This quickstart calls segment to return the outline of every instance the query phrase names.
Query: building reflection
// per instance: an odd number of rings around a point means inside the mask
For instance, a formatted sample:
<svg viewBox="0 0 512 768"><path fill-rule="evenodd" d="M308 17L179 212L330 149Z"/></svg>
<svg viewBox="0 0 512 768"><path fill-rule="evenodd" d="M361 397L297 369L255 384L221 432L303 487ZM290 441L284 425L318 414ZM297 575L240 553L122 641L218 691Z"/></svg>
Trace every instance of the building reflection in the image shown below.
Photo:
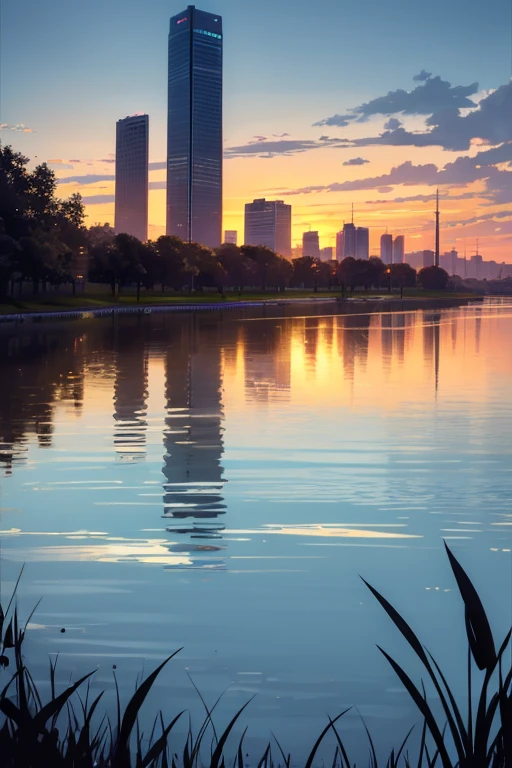
<svg viewBox="0 0 512 768"><path fill-rule="evenodd" d="M338 345L343 351L343 365L345 378L350 380L354 379L355 368L356 360L364 370L366 365L368 354L370 328L372 321L372 316L368 314L353 315L347 315L342 318L341 333L341 344Z"/></svg>
<svg viewBox="0 0 512 768"><path fill-rule="evenodd" d="M223 416L221 399L222 383L220 324L192 315L177 322L168 344L165 360L165 390L166 410L164 440L165 450L163 472L165 477L163 502L168 531L181 540L168 546L170 552L188 552L190 565L168 565L167 568L195 568L216 569L225 567L224 560L219 555L224 549L217 544L224 526L222 519L226 511L223 495L224 478L221 461L223 452L222 425Z"/></svg>
<svg viewBox="0 0 512 768"><path fill-rule="evenodd" d="M291 383L291 329L289 321L282 319L268 322L249 322L244 325L242 341L244 348L245 396L246 402L266 402L289 399Z"/></svg>
<svg viewBox="0 0 512 768"><path fill-rule="evenodd" d="M144 332L145 327L139 321L136 327L116 327L114 337L115 360L114 403L114 442L117 460L125 461L139 461L145 459L146 449L148 379L149 355L148 344L145 343Z"/></svg>

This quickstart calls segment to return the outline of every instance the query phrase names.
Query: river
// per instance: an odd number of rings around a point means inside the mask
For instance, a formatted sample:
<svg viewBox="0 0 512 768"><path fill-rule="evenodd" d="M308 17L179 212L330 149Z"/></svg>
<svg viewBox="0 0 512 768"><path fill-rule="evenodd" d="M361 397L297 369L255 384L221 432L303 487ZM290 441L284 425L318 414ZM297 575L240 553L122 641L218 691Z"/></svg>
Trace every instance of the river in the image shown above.
<svg viewBox="0 0 512 768"><path fill-rule="evenodd" d="M59 653L59 683L98 667L93 685L113 695L113 664L125 698L132 689L137 675L182 646L158 682L147 705L170 714L187 707L197 725L202 708L189 675L210 705L225 691L217 710L220 723L256 693L242 719L250 761L272 730L298 757L312 744L327 719L354 704L339 726L356 757L367 754L361 714L383 750L396 745L419 716L375 644L384 646L419 679L419 671L398 633L359 577L363 576L397 606L445 668L456 690L462 693L465 669L464 621L460 598L443 549L444 538L474 580L500 641L512 619L512 353L512 300L495 300L451 309L341 315L334 306L111 318L0 327L0 518L2 595L8 595L24 563L18 598L23 615L42 597L29 628L25 651L35 677L44 689L49 654Z"/></svg>

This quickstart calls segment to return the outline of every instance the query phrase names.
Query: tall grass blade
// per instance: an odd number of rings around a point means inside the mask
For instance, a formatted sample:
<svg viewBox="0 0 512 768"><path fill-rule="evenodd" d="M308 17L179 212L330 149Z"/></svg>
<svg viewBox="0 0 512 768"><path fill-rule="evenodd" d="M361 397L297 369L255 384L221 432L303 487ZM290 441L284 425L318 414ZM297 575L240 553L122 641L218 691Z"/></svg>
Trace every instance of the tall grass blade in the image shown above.
<svg viewBox="0 0 512 768"><path fill-rule="evenodd" d="M329 724L325 727L316 741L306 761L305 768L311 768L314 758L319 747L322 741L327 733L333 726L350 708L348 708L341 713L332 720L329 717Z"/></svg>
<svg viewBox="0 0 512 768"><path fill-rule="evenodd" d="M255 697L253 695L234 716L227 727L222 734L216 746L211 759L210 768L218 768L222 756L223 750L232 729L242 713Z"/></svg>
<svg viewBox="0 0 512 768"><path fill-rule="evenodd" d="M142 768L147 768L152 762L157 760L163 754L166 749L169 734L176 723L184 713L185 710L181 711L163 731L162 735L155 741L143 759L141 763Z"/></svg>

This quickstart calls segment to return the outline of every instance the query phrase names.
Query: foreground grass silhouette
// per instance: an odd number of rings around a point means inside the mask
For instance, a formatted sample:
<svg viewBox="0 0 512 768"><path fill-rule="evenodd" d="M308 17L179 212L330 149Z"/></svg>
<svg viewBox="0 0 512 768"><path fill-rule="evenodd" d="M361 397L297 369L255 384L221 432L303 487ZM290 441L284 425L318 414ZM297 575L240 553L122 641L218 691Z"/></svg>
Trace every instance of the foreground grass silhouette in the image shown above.
<svg viewBox="0 0 512 768"><path fill-rule="evenodd" d="M55 688L55 664L50 664L51 698L44 705L23 657L22 648L28 620L21 628L14 600L16 588L5 613L0 606L0 664L6 675L13 663L14 671L0 693L0 765L4 768L206 768L225 768L227 760L235 768L244 768L243 743L247 727L237 746L227 747L228 737L250 701L237 711L223 733L217 732L213 719L214 706L210 710L203 700L206 716L198 732L194 735L191 730L179 750L170 742L172 730L184 713L180 713L167 723L159 713L148 739L139 731L138 714L160 671L179 651L171 655L139 685L122 714L117 695L117 712L114 724L106 714L97 726L92 726L103 693L90 702L88 685L84 696L79 693L92 673L83 677L58 695ZM403 618L373 586L365 583L416 654L437 694L442 715L441 720L429 704L423 682L418 686L398 663L379 647L419 711L422 723L421 735L415 755L408 752L409 733L401 745L384 759L378 759L369 731L370 767L432 768L436 765L448 768L512 768L512 667L505 654L510 647L512 628L497 649L483 605L470 579L449 548L445 545L450 564L464 605L467 640L467 700L462 704L457 702L440 667ZM326 723L304 762L305 768L312 768L322 741L329 732L334 734L336 745L332 760L332 768L351 768L351 762L336 724L346 711ZM297 764L274 737L260 758L257 768L289 768ZM207 749L205 736L208 732L211 745Z"/></svg>

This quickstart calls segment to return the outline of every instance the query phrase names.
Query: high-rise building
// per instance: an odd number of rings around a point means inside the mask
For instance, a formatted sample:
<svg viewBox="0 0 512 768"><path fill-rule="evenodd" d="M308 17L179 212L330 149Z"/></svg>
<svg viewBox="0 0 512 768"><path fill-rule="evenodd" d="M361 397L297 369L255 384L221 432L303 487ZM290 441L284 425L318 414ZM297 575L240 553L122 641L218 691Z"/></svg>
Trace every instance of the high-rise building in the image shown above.
<svg viewBox="0 0 512 768"><path fill-rule="evenodd" d="M237 231L235 230L225 230L224 235L224 243L228 243L232 244L237 245Z"/></svg>
<svg viewBox="0 0 512 768"><path fill-rule="evenodd" d="M404 259L405 247L405 241L403 235L399 235L394 238L393 244L393 263L403 263Z"/></svg>
<svg viewBox="0 0 512 768"><path fill-rule="evenodd" d="M148 218L148 165L149 143L149 115L136 115L120 119L116 124L116 156L115 179L115 221L114 226L116 233L126 233L136 237L143 242L147 241Z"/></svg>
<svg viewBox="0 0 512 768"><path fill-rule="evenodd" d="M319 235L318 231L309 231L303 233L303 256L309 256L313 258L320 258Z"/></svg>
<svg viewBox="0 0 512 768"><path fill-rule="evenodd" d="M380 241L380 258L384 264L392 264L393 260L393 239L392 235L386 233L381 236Z"/></svg>
<svg viewBox="0 0 512 768"><path fill-rule="evenodd" d="M356 229L354 223L345 223L343 230L343 252L344 258L349 257L356 258Z"/></svg>
<svg viewBox="0 0 512 768"><path fill-rule="evenodd" d="M289 257L291 253L291 215L292 207L281 200L269 201L262 199L256 199L251 203L245 204L245 221L244 242L248 245L263 245L268 247L285 257Z"/></svg>
<svg viewBox="0 0 512 768"><path fill-rule="evenodd" d="M222 126L222 20L220 16L198 10L193 6L188 6L186 10L170 19L168 53L168 127L167 168L167 234L179 236L186 241L195 241L213 248L220 245L222 232L222 167L223 149Z"/></svg>
<svg viewBox="0 0 512 768"><path fill-rule="evenodd" d="M356 227L356 258L361 259L369 259L369 229L364 227Z"/></svg>
<svg viewBox="0 0 512 768"><path fill-rule="evenodd" d="M423 267L427 267L434 266L435 264L435 252L431 250L423 250Z"/></svg>
<svg viewBox="0 0 512 768"><path fill-rule="evenodd" d="M344 231L339 231L336 235L336 258L340 263L344 257Z"/></svg>
<svg viewBox="0 0 512 768"><path fill-rule="evenodd" d="M329 247L325 247L320 250L320 258L321 260L326 262L331 261L334 259L334 250L332 247L328 246Z"/></svg>

